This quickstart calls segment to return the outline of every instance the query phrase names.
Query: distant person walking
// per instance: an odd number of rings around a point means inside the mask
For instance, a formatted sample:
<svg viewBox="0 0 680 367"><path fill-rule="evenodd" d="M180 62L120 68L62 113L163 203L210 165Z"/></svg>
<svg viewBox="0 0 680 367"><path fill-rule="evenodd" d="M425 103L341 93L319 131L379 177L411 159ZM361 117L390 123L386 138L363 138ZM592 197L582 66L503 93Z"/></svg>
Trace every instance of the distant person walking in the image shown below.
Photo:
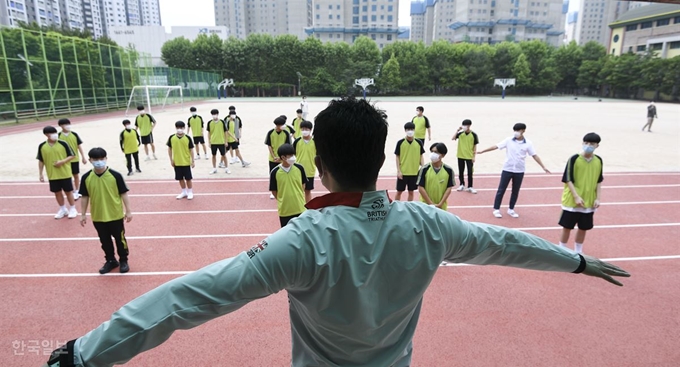
<svg viewBox="0 0 680 367"><path fill-rule="evenodd" d="M646 127L648 132L651 132L651 128L654 120L654 118L658 118L656 107L653 101L651 101L649 105L647 107L647 123L643 126L642 131L644 131Z"/></svg>

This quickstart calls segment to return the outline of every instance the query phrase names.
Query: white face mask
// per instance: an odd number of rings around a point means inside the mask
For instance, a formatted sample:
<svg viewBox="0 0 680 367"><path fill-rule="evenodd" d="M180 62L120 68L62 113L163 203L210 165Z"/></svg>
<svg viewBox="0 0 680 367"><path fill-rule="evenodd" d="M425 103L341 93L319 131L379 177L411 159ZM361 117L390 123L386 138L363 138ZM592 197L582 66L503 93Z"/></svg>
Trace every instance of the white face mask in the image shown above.
<svg viewBox="0 0 680 367"><path fill-rule="evenodd" d="M430 155L430 158L432 162L438 162L440 159L440 155L438 153L434 152L433 151Z"/></svg>
<svg viewBox="0 0 680 367"><path fill-rule="evenodd" d="M65 125L64 127L63 125L63 130L67 132L70 132L71 130L71 126L69 125Z"/></svg>
<svg viewBox="0 0 680 367"><path fill-rule="evenodd" d="M125 127L125 129L130 130L132 129L132 126L130 125L124 125Z"/></svg>
<svg viewBox="0 0 680 367"><path fill-rule="evenodd" d="M217 121L219 117L218 115L212 115L213 119L213 120Z"/></svg>
<svg viewBox="0 0 680 367"><path fill-rule="evenodd" d="M468 131L470 128L470 126L468 125L463 125L462 128L463 131Z"/></svg>
<svg viewBox="0 0 680 367"><path fill-rule="evenodd" d="M93 161L91 162L94 168L98 169L102 169L106 167L107 161L105 160L96 160L98 161Z"/></svg>
<svg viewBox="0 0 680 367"><path fill-rule="evenodd" d="M414 135L414 131L412 130L410 130L406 132L407 137L413 137Z"/></svg>
<svg viewBox="0 0 680 367"><path fill-rule="evenodd" d="M58 135L57 133L53 133L48 136L49 140L54 141L56 141L58 139Z"/></svg>
<svg viewBox="0 0 680 367"><path fill-rule="evenodd" d="M293 164L296 162L296 156L291 156L291 157L287 159L287 162L292 165Z"/></svg>
<svg viewBox="0 0 680 367"><path fill-rule="evenodd" d="M176 130L177 134L181 135L184 134L184 129L178 129Z"/></svg>
<svg viewBox="0 0 680 367"><path fill-rule="evenodd" d="M302 135L303 137L307 137L311 135L311 131L307 130L302 130Z"/></svg>
<svg viewBox="0 0 680 367"><path fill-rule="evenodd" d="M198 115L197 114L196 112L192 112L192 116L194 117Z"/></svg>
<svg viewBox="0 0 680 367"><path fill-rule="evenodd" d="M140 116L141 115L144 115L146 113L144 112L146 111L143 110L139 111Z"/></svg>
<svg viewBox="0 0 680 367"><path fill-rule="evenodd" d="M522 134L521 132L517 131L514 132L514 137L517 138L519 138Z"/></svg>

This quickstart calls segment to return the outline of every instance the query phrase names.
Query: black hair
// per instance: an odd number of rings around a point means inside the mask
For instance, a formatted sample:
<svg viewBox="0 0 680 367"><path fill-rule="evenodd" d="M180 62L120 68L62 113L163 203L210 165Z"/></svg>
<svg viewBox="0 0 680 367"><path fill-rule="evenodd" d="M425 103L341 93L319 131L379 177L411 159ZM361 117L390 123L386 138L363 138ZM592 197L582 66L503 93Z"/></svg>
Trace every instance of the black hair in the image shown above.
<svg viewBox="0 0 680 367"><path fill-rule="evenodd" d="M404 126L404 130L415 130L415 124L411 122L406 122Z"/></svg>
<svg viewBox="0 0 680 367"><path fill-rule="evenodd" d="M526 124L522 123L516 123L513 127L513 131L527 130L526 129Z"/></svg>
<svg viewBox="0 0 680 367"><path fill-rule="evenodd" d="M286 121L283 117L280 116L275 119L274 120L274 124L278 126L282 126L285 125Z"/></svg>
<svg viewBox="0 0 680 367"><path fill-rule="evenodd" d="M302 109L298 109L297 108L296 113L301 114L303 113Z"/></svg>
<svg viewBox="0 0 680 367"><path fill-rule="evenodd" d="M433 148L436 148L437 152L442 155L446 155L448 153L448 149L444 143L438 142L433 144L432 144L430 148L430 150L431 152Z"/></svg>
<svg viewBox="0 0 680 367"><path fill-rule="evenodd" d="M122 121L122 124L125 125L131 124L130 120L126 119Z"/></svg>
<svg viewBox="0 0 680 367"><path fill-rule="evenodd" d="M416 110L418 110L422 112L424 112L424 107L420 106L416 107Z"/></svg>
<svg viewBox="0 0 680 367"><path fill-rule="evenodd" d="M47 126L43 128L43 134L50 134L57 133L57 129L55 127L51 126Z"/></svg>
<svg viewBox="0 0 680 367"><path fill-rule="evenodd" d="M601 137L597 134L593 132L586 134L583 139L584 142L596 143L599 144L601 140Z"/></svg>
<svg viewBox="0 0 680 367"><path fill-rule="evenodd" d="M286 143L278 147L277 151L278 157L280 157L288 155L294 155L295 151L294 147L290 144Z"/></svg>
<svg viewBox="0 0 680 367"><path fill-rule="evenodd" d="M281 115L278 117L280 117L285 121L287 121L287 116L285 115Z"/></svg>
<svg viewBox="0 0 680 367"><path fill-rule="evenodd" d="M233 106L230 106L229 105L228 110L233 111L237 110L236 109L235 106L231 105Z"/></svg>
<svg viewBox="0 0 680 367"><path fill-rule="evenodd" d="M137 108L138 111L144 110L146 108L142 105L138 105Z"/></svg>
<svg viewBox="0 0 680 367"><path fill-rule="evenodd" d="M302 98L305 99L308 97L305 95L303 95Z"/></svg>
<svg viewBox="0 0 680 367"><path fill-rule="evenodd" d="M197 111L196 107L191 107L190 110L190 112L196 112Z"/></svg>
<svg viewBox="0 0 680 367"><path fill-rule="evenodd" d="M220 112L216 109L212 109L211 111L211 115L218 115L219 113Z"/></svg>
<svg viewBox="0 0 680 367"><path fill-rule="evenodd" d="M305 120L300 123L300 129L304 128L313 129L313 125L312 122L308 121L309 120Z"/></svg>
<svg viewBox="0 0 680 367"><path fill-rule="evenodd" d="M469 119L465 119L464 121L463 119L462 125L464 126L468 126L472 125L472 121Z"/></svg>
<svg viewBox="0 0 680 367"><path fill-rule="evenodd" d="M67 118L63 118L59 120L58 119L58 124L59 126L71 124L70 120Z"/></svg>
<svg viewBox="0 0 680 367"><path fill-rule="evenodd" d="M99 147L95 147L95 148L90 149L88 153L89 158L94 159L100 159L105 158L107 157L107 153L103 148Z"/></svg>
<svg viewBox="0 0 680 367"><path fill-rule="evenodd" d="M382 112L364 99L356 99L352 96L331 101L326 109L319 113L315 119L314 138L316 142L317 154L320 160L340 186L347 190L363 190L375 185L380 169L383 164L385 156L385 146L388 130L388 124L382 116ZM341 136L351 136L351 139L340 139Z"/></svg>
<svg viewBox="0 0 680 367"><path fill-rule="evenodd" d="M184 122L182 121L178 121L175 123L175 127L178 128L184 128L186 126Z"/></svg>

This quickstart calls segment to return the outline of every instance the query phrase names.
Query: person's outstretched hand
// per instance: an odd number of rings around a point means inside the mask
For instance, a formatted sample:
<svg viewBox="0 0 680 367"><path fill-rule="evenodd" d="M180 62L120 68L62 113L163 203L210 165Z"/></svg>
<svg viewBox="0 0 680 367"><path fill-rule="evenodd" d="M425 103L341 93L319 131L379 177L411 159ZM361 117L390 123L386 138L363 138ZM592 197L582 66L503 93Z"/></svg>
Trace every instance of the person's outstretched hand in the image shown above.
<svg viewBox="0 0 680 367"><path fill-rule="evenodd" d="M586 266L583 272L583 274L590 276L598 277L603 279L611 283L619 286L623 286L623 284L611 277L613 276L624 277L630 277L630 274L622 269L614 265L590 256L582 255L586 261Z"/></svg>

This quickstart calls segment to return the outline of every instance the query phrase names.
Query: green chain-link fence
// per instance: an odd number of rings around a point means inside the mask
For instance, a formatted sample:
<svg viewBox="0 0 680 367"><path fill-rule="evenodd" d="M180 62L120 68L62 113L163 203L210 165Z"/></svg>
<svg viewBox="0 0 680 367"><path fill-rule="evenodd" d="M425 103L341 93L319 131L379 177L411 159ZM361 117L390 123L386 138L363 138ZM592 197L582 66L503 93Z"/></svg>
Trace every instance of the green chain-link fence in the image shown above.
<svg viewBox="0 0 680 367"><path fill-rule="evenodd" d="M94 113L125 108L130 98L132 88L139 85L170 86L182 86L185 100L213 98L217 96L216 85L222 80L219 74L169 68L152 67L149 55L139 53L132 50L79 38L68 37L55 32L44 33L17 28L2 27L0 34L0 121L18 121L24 119L37 119L62 115Z"/></svg>

